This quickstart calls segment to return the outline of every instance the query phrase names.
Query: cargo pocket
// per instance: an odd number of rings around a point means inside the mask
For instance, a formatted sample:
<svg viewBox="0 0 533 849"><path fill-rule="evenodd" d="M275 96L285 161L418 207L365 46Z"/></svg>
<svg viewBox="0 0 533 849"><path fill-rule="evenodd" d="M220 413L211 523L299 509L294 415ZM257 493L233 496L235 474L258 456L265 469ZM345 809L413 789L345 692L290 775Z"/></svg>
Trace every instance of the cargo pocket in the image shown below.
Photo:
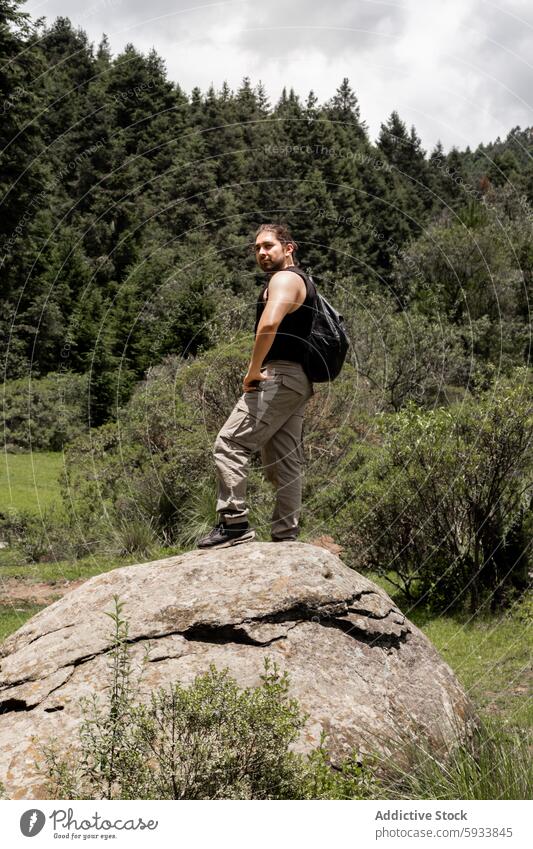
<svg viewBox="0 0 533 849"><path fill-rule="evenodd" d="M238 400L234 410L235 421L232 422L231 433L232 437L240 438L252 437L272 421L272 412L266 403L262 392L257 390L253 390L246 393Z"/></svg>
<svg viewBox="0 0 533 849"><path fill-rule="evenodd" d="M292 374L286 374L284 373L280 375L283 385L303 396L313 394L312 385L305 375L300 376Z"/></svg>

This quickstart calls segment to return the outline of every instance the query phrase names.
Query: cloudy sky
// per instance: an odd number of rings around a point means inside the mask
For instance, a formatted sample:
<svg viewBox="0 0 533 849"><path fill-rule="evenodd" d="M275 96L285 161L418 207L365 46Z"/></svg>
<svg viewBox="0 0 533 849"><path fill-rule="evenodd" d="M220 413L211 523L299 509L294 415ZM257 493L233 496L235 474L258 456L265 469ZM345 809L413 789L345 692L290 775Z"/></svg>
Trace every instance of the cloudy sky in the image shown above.
<svg viewBox="0 0 533 849"><path fill-rule="evenodd" d="M225 79L235 89L246 74L254 84L262 80L273 103L277 100L284 85L293 87L304 99L312 88L321 102L329 98L346 75L357 95L372 138L376 137L381 124L395 108L408 125L414 123L428 151L440 139L447 151L453 144L462 148L506 136L510 128L532 126L533 7L530 0L334 0L267 0L224 0L206 3L190 0L29 0L24 7L33 17L44 16L51 20L60 15L67 16L97 43L102 33L107 33L114 54L129 42L145 52L153 47L166 61L169 76L189 92L197 84L204 92L212 82L217 90Z"/></svg>

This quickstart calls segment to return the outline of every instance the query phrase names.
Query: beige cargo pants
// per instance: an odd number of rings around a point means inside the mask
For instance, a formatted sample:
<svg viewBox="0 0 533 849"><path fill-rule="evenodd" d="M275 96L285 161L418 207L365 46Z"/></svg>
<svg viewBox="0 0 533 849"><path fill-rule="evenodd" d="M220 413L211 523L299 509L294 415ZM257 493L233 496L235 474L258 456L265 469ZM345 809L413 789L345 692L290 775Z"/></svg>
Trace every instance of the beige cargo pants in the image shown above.
<svg viewBox="0 0 533 849"><path fill-rule="evenodd" d="M218 435L213 450L217 474L218 494L216 508L220 518L229 524L247 521L246 491L249 460L254 451L260 450L263 469L268 480L276 487L276 500L271 522L271 535L273 540L296 539L299 531L298 525L301 508L303 454L302 433L304 410L308 400L314 394L312 384L299 363L285 360L272 360L265 367L266 379L260 382L257 389L243 393Z"/></svg>

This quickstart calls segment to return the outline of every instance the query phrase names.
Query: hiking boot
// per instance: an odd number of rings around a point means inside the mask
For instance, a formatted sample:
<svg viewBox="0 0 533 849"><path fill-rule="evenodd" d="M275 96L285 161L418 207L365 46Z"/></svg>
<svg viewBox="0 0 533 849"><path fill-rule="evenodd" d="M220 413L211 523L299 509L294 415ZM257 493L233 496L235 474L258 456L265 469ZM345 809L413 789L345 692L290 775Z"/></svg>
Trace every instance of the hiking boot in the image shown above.
<svg viewBox="0 0 533 849"><path fill-rule="evenodd" d="M197 548L208 548L215 547L220 548L227 547L251 541L255 538L255 531L249 526L248 522L238 523L228 525L224 522L220 522L216 527L211 530L209 534L198 541Z"/></svg>

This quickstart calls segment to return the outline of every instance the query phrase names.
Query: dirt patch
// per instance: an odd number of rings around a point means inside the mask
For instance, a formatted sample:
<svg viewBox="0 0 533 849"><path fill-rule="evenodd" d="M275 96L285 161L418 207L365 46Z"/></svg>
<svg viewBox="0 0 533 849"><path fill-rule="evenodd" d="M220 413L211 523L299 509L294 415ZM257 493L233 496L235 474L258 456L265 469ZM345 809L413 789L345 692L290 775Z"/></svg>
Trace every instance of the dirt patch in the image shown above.
<svg viewBox="0 0 533 849"><path fill-rule="evenodd" d="M18 603L42 605L47 605L62 597L67 593L83 584L85 579L44 582L33 582L25 581L13 578L3 580L0 584L0 602L5 605Z"/></svg>
<svg viewBox="0 0 533 849"><path fill-rule="evenodd" d="M343 547L336 543L333 538L329 535L322 535L310 541L310 544L326 549L335 555L340 556L344 549Z"/></svg>

